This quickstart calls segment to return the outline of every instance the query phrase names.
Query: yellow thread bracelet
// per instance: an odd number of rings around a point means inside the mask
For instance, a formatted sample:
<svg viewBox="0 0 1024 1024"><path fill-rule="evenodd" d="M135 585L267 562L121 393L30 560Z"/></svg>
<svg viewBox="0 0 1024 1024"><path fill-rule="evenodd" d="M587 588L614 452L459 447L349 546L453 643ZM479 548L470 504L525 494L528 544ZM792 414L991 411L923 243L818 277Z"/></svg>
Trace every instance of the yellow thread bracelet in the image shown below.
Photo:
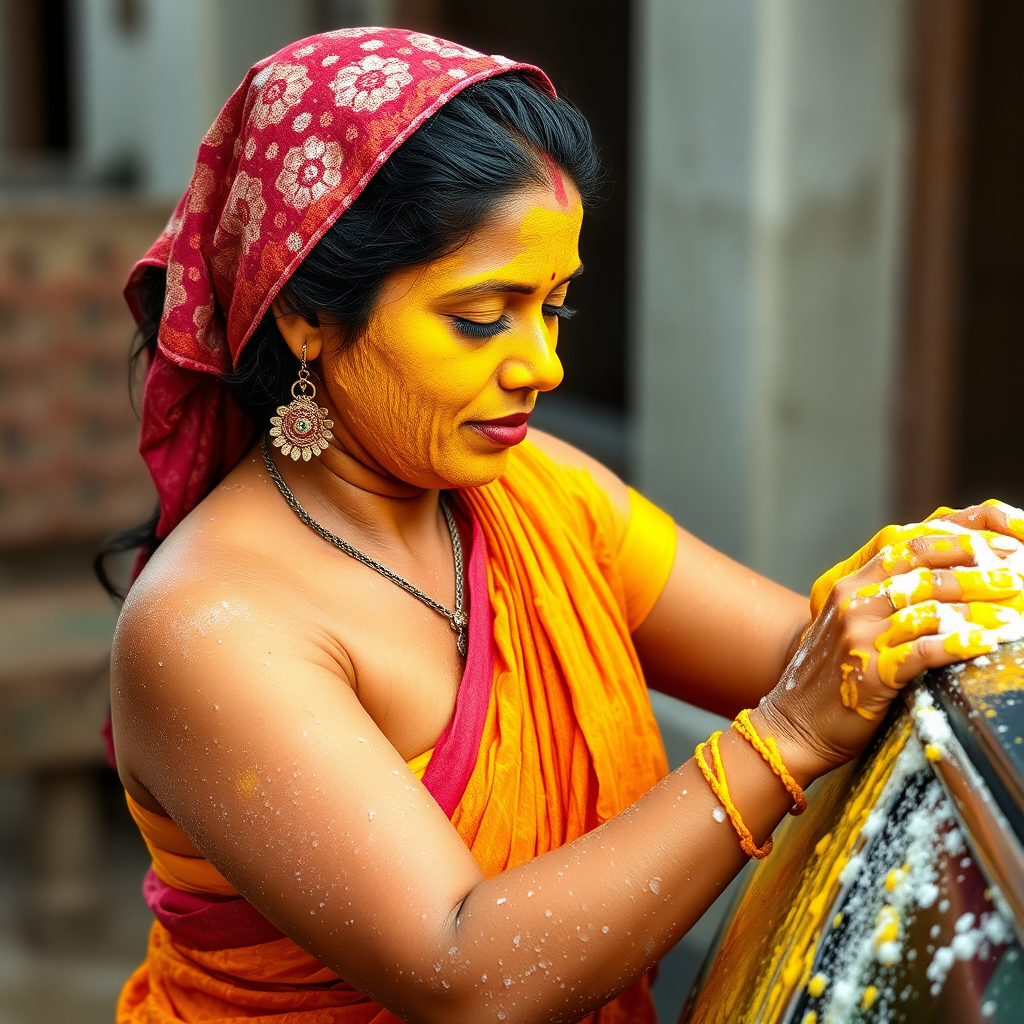
<svg viewBox="0 0 1024 1024"><path fill-rule="evenodd" d="M716 731L706 742L710 746L714 768L714 774L708 765L703 753L704 743L698 744L695 750L694 757L698 767L713 793L723 807L739 838L741 848L750 858L763 859L771 852L773 843L770 835L762 847L758 847L731 798L726 780L725 771L719 748L719 740L722 735L722 731Z"/></svg>
<svg viewBox="0 0 1024 1024"><path fill-rule="evenodd" d="M789 813L793 815L800 815L806 810L807 801L802 789L786 768L774 740L770 736L762 741L749 719L750 709L743 709L736 717L733 726L738 733L749 742L777 776L793 798L794 803Z"/></svg>

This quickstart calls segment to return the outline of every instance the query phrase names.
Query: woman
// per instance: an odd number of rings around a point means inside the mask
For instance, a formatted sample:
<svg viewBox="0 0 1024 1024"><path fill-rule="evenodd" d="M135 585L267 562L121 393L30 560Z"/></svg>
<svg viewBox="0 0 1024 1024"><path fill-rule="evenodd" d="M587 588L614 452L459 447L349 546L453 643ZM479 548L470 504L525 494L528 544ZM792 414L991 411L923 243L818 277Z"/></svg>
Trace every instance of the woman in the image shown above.
<svg viewBox="0 0 1024 1024"><path fill-rule="evenodd" d="M114 740L130 807L155 857L145 891L156 916L148 958L124 989L118 1021L311 1021L654 1020L646 972L691 925L751 855L765 855L778 820L802 806L802 787L864 748L897 690L921 670L992 648L998 635L968 626L961 600L1019 602L1022 580L998 561L1016 549L1022 526L998 506L957 514L957 520L880 536L817 588L811 624L804 600L709 550L582 453L525 427L537 397L562 379L555 346L571 280L581 271L577 243L583 210L595 194L596 164L585 123L538 70L400 29L352 29L302 40L255 66L205 138L191 185L166 232L138 267L127 289L151 356L143 403L143 449L160 493L159 544L132 588L117 630L112 677ZM669 776L643 678L664 691L730 715L757 706Z"/></svg>

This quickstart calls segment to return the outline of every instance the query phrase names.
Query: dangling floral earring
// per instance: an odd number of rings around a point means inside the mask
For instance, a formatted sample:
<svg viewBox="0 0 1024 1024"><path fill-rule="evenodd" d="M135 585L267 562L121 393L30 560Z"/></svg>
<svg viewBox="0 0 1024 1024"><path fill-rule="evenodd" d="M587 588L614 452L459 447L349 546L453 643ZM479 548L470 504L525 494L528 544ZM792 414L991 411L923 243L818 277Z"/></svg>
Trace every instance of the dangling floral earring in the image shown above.
<svg viewBox="0 0 1024 1024"><path fill-rule="evenodd" d="M318 456L328 448L328 443L332 438L333 421L328 418L328 409L318 406L315 401L316 389L310 377L306 362L306 344L304 341L298 378L291 387L292 401L277 408L277 415L271 418L272 427L269 432L275 446L294 461L298 461L300 457L306 462L314 455ZM296 394L297 389L302 393Z"/></svg>

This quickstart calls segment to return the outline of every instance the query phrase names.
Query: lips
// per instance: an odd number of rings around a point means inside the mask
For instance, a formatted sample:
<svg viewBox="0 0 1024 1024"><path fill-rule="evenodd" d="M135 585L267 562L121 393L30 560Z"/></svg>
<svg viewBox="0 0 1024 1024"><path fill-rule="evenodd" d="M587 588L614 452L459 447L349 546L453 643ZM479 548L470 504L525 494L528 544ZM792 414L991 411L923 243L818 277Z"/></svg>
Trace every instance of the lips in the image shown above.
<svg viewBox="0 0 1024 1024"><path fill-rule="evenodd" d="M527 435L527 422L531 413L517 413L505 417L484 421L474 421L467 424L497 445L504 447L510 447L521 443Z"/></svg>

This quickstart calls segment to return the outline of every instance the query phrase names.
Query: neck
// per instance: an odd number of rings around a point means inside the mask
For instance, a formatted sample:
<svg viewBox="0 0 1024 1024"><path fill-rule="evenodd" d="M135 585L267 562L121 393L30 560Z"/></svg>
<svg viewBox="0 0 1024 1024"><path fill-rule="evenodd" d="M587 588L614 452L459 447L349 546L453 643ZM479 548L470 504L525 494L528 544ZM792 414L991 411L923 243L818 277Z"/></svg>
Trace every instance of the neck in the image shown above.
<svg viewBox="0 0 1024 1024"><path fill-rule="evenodd" d="M407 549L413 554L423 551L424 542L439 539L441 529L446 540L447 532L439 505L440 491L416 486L396 478L373 460L365 450L351 440L336 438L325 453L306 462L283 457L272 445L268 445L270 455L289 488L311 516L331 531L354 538L361 537L388 549Z"/></svg>

